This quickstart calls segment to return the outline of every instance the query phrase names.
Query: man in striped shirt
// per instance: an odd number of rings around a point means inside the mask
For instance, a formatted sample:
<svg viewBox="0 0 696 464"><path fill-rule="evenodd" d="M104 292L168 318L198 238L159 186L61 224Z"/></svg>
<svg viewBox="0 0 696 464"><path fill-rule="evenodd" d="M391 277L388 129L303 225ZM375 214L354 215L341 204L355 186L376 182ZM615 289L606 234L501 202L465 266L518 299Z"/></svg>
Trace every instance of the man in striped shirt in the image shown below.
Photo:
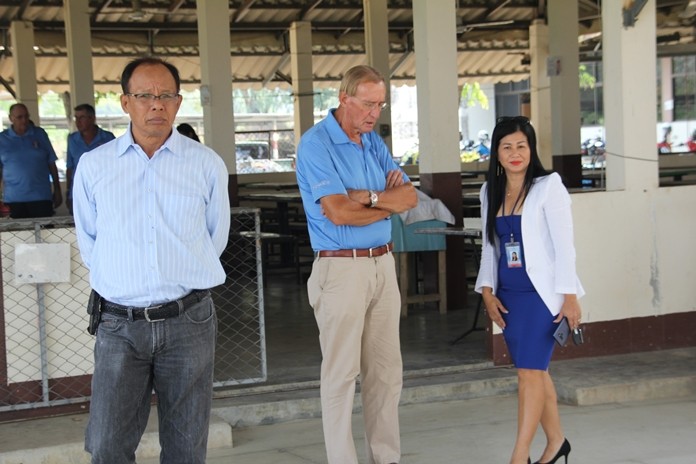
<svg viewBox="0 0 696 464"><path fill-rule="evenodd" d="M181 101L178 69L160 59L148 57L131 61L123 70L121 105L132 121L126 134L83 155L76 171L73 186L73 202L77 236L83 261L89 269L91 287L103 297L94 354L95 361L89 422L86 433L86 450L92 454L92 463L135 463L135 452L148 420L153 387L157 396L162 463L205 463L212 392L214 354L217 320L209 289L226 281L219 257L226 246L230 223L227 169L222 159L213 151L171 129Z"/></svg>

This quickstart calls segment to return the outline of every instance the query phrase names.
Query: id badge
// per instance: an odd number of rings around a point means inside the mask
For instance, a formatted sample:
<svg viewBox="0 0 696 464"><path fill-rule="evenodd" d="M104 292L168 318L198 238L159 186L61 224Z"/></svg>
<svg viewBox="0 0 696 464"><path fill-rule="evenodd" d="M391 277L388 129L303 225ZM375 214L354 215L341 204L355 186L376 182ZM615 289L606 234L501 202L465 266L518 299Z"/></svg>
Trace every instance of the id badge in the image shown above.
<svg viewBox="0 0 696 464"><path fill-rule="evenodd" d="M522 256L521 247L519 242L512 241L505 244L506 256L508 268L517 268L522 267Z"/></svg>

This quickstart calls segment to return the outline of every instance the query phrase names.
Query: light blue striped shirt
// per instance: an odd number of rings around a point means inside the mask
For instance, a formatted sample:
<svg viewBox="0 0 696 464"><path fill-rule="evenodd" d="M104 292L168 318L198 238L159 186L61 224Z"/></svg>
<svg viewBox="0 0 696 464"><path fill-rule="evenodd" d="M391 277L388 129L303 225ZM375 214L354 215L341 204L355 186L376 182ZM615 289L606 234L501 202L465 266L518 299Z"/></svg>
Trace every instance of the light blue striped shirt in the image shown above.
<svg viewBox="0 0 696 464"><path fill-rule="evenodd" d="M230 207L228 193L228 172L222 159L211 149L180 134L175 129L162 147L150 159L133 140L129 126L126 134L83 155L76 170L73 188L73 202L77 237L82 259L90 271L90 285L105 299L119 304L141 307L177 299L194 289L206 289L224 283L226 276L219 259L227 244L230 224Z"/></svg>

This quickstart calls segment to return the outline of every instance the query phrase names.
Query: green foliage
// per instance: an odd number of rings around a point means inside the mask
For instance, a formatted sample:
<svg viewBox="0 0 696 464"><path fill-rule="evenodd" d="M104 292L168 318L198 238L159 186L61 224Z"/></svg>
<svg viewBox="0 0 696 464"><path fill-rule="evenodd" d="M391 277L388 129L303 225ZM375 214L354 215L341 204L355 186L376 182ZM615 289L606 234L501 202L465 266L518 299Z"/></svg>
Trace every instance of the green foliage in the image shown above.
<svg viewBox="0 0 696 464"><path fill-rule="evenodd" d="M233 103L235 113L263 113L286 114L292 114L293 110L293 97L287 90L262 88L263 89L233 89Z"/></svg>
<svg viewBox="0 0 696 464"><path fill-rule="evenodd" d="M579 68L579 83L581 89L594 89L596 82L596 78L592 74L587 71L586 65L580 63Z"/></svg>
<svg viewBox="0 0 696 464"><path fill-rule="evenodd" d="M464 84L462 88L461 95L461 100L465 102L467 107L472 107L478 104L484 109L486 110L489 108L489 104L488 99L484 92L482 91L478 82L474 82L473 84Z"/></svg>

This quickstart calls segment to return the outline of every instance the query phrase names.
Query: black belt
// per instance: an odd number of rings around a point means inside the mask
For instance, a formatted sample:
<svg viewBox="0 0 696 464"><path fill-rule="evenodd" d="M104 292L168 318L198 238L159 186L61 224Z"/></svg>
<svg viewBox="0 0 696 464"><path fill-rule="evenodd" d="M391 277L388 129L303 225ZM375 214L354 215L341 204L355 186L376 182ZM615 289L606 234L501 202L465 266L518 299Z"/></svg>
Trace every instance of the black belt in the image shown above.
<svg viewBox="0 0 696 464"><path fill-rule="evenodd" d="M201 301L210 294L210 290L195 290L180 299L160 304L147 307L135 307L122 305L104 300L102 307L102 312L126 318L129 318L129 312L132 316L133 320L146 320L149 322L155 322L181 315L191 306Z"/></svg>

